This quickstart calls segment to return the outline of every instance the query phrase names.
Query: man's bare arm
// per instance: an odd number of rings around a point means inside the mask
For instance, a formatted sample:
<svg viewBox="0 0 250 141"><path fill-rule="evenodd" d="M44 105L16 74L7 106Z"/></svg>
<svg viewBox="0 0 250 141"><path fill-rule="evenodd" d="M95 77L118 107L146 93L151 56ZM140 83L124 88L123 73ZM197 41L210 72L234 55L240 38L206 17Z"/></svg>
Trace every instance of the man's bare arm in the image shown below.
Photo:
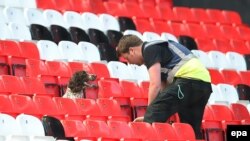
<svg viewBox="0 0 250 141"><path fill-rule="evenodd" d="M161 88L161 67L159 62L157 63L156 63L149 68L149 71L150 83L148 97L148 105L155 99Z"/></svg>

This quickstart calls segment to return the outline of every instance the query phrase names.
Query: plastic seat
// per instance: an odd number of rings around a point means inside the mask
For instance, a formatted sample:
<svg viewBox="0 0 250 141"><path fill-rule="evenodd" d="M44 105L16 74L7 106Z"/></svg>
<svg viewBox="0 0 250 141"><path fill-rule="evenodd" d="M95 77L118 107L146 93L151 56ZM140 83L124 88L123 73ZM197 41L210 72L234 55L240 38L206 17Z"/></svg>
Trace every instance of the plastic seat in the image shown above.
<svg viewBox="0 0 250 141"><path fill-rule="evenodd" d="M170 41L168 40L174 41L178 43L179 43L179 42L175 35L174 35L170 33L165 33L165 32L161 34L161 39L164 40Z"/></svg>
<svg viewBox="0 0 250 141"><path fill-rule="evenodd" d="M203 120L202 123L202 129L204 134L205 140L214 140L214 139L219 141L223 141L225 140L224 133L222 126L220 121L208 120Z"/></svg>
<svg viewBox="0 0 250 141"><path fill-rule="evenodd" d="M217 49L215 45L212 40L213 39L207 39L209 38L205 39L201 38L203 39L197 38L195 40L198 46L198 49L206 52L210 51L215 50Z"/></svg>
<svg viewBox="0 0 250 141"><path fill-rule="evenodd" d="M39 117L40 117L40 114L32 99L28 96L22 95L14 94L9 96L10 98L10 102L12 103L14 111L17 113L21 113L33 115Z"/></svg>
<svg viewBox="0 0 250 141"><path fill-rule="evenodd" d="M89 64L91 69L92 69L93 73L97 75L97 79L106 78L110 78L110 73L108 69L107 64L100 62L93 62Z"/></svg>
<svg viewBox="0 0 250 141"><path fill-rule="evenodd" d="M226 54L226 58L230 63L233 67L233 69L237 70L238 71L245 71L247 70L246 65L245 59L244 58L241 54L234 52L227 52Z"/></svg>
<svg viewBox="0 0 250 141"><path fill-rule="evenodd" d="M55 9L56 7L54 1L48 0L36 0L37 8L44 9Z"/></svg>
<svg viewBox="0 0 250 141"><path fill-rule="evenodd" d="M213 114L214 120L220 121L224 120L231 121L233 120L233 116L229 108L230 107L228 107L225 105L209 105L209 107L211 110Z"/></svg>
<svg viewBox="0 0 250 141"><path fill-rule="evenodd" d="M141 33L148 32L154 32L154 28L151 24L151 22L147 19L145 19L133 18L133 22L134 22L136 26L136 30Z"/></svg>
<svg viewBox="0 0 250 141"><path fill-rule="evenodd" d="M142 98L142 94L139 87L136 82L131 81L121 80L120 83L121 89L124 97L137 98Z"/></svg>
<svg viewBox="0 0 250 141"><path fill-rule="evenodd" d="M7 5L4 9L4 12L3 10L6 20L7 18L8 23L17 23L23 25L27 25L24 17L23 10L21 8L13 7L7 7Z"/></svg>
<svg viewBox="0 0 250 141"><path fill-rule="evenodd" d="M123 34L123 33L119 31L109 30L107 31L107 35L110 45L112 46L110 47L116 48L118 45L120 39L122 38Z"/></svg>
<svg viewBox="0 0 250 141"><path fill-rule="evenodd" d="M228 39L236 39L240 40L241 39L241 35L237 32L236 28L230 25L221 25L220 28L222 32L223 34L224 32L224 36Z"/></svg>
<svg viewBox="0 0 250 141"><path fill-rule="evenodd" d="M134 80L134 77L133 79L132 75L129 70L127 65L123 63L116 61L109 61L107 65L110 75L111 78L117 78L121 80Z"/></svg>
<svg viewBox="0 0 250 141"><path fill-rule="evenodd" d="M42 117L42 123L44 127L45 132L45 136L53 136L55 138L65 139L65 132L62 124L59 119L51 116L46 115Z"/></svg>
<svg viewBox="0 0 250 141"><path fill-rule="evenodd" d="M9 26L10 31L12 35L12 39L21 40L31 40L31 34L28 28L28 27L25 26L25 25L14 23L10 23Z"/></svg>
<svg viewBox="0 0 250 141"><path fill-rule="evenodd" d="M189 35L193 37L194 38L207 38L207 34L203 27L199 24L195 23L187 23L187 28L189 31Z"/></svg>
<svg viewBox="0 0 250 141"><path fill-rule="evenodd" d="M249 45L246 45L245 41L241 40L232 40L230 41L233 52L234 52L244 55L244 54L248 54L249 50L250 50L248 46Z"/></svg>
<svg viewBox="0 0 250 141"><path fill-rule="evenodd" d="M43 115L49 115L57 117L55 118L63 119L62 115L61 113L63 112L59 111L59 110L56 104L52 99L51 97L47 96L33 96L33 100L40 113Z"/></svg>
<svg viewBox="0 0 250 141"><path fill-rule="evenodd" d="M236 26L236 30L238 31L241 36L242 39L247 40L250 38L249 34L250 32L250 30L248 26L241 25L237 25L239 26Z"/></svg>
<svg viewBox="0 0 250 141"><path fill-rule="evenodd" d="M157 4L156 8L157 8L160 14L161 19L168 21L174 20L174 15L172 9L172 7L166 6L159 4Z"/></svg>
<svg viewBox="0 0 250 141"><path fill-rule="evenodd" d="M96 101L96 102L100 109L103 116L110 116L108 117L112 120L115 120L129 122L130 120L129 116L124 115L122 112L121 108L119 104L116 100L103 98L98 98Z"/></svg>
<svg viewBox="0 0 250 141"><path fill-rule="evenodd" d="M0 43L0 47L2 51L0 55L1 61L1 66L2 70L1 73L4 74L19 75L17 76L25 75L25 62L24 64L25 58L22 57L18 46L19 46L18 42L10 40L1 40Z"/></svg>
<svg viewBox="0 0 250 141"><path fill-rule="evenodd" d="M10 100L9 95L1 94L0 95L0 100L1 104L0 109L1 113L6 113L11 114L9 113L14 113L13 105L12 104Z"/></svg>
<svg viewBox="0 0 250 141"><path fill-rule="evenodd" d="M216 25L212 24L204 24L202 25L205 31L206 31L206 36L207 34L208 38L212 39L216 38L214 39L222 39L222 40L226 38L225 36L220 29L220 27Z"/></svg>
<svg viewBox="0 0 250 141"><path fill-rule="evenodd" d="M144 32L143 35L143 40L146 41L151 42L149 41L161 40L160 34L159 36L157 33L153 32Z"/></svg>
<svg viewBox="0 0 250 141"><path fill-rule="evenodd" d="M214 39L212 40L214 44L216 49L214 50L219 51L221 51L219 52L225 53L229 51L233 51L233 49L229 41L225 39Z"/></svg>
<svg viewBox="0 0 250 141"><path fill-rule="evenodd" d="M137 66L139 65L130 64L129 63L128 68L133 77L134 78L138 81L136 82L145 81L149 81L149 76L148 71L145 65Z"/></svg>
<svg viewBox="0 0 250 141"><path fill-rule="evenodd" d="M8 24L3 23L5 22L0 21L0 39L12 39L12 35L7 25Z"/></svg>
<svg viewBox="0 0 250 141"><path fill-rule="evenodd" d="M72 41L71 36L67 29L68 28L61 27L63 26L53 24L53 25L50 26L50 30L52 35L53 41L58 44L59 42L64 40L67 41Z"/></svg>
<svg viewBox="0 0 250 141"><path fill-rule="evenodd" d="M113 135L114 138L124 138L126 139L124 140L129 139L133 138L133 134L132 130L128 125L126 122L120 121L107 121L107 125L108 125L110 129L111 135Z"/></svg>
<svg viewBox="0 0 250 141"><path fill-rule="evenodd" d="M6 93L11 94L24 94L25 92L25 90L19 79L19 77L8 75L1 75L0 78L2 80L5 90Z"/></svg>
<svg viewBox="0 0 250 141"><path fill-rule="evenodd" d="M126 13L128 17L132 17L134 16L138 18L146 18L146 15L140 7L138 3L128 2L123 2L122 4L123 8L128 12Z"/></svg>
<svg viewBox="0 0 250 141"><path fill-rule="evenodd" d="M125 30L124 33L124 35L135 35L141 39L142 41L143 39L143 37L141 33L135 30Z"/></svg>
<svg viewBox="0 0 250 141"><path fill-rule="evenodd" d="M136 30L136 28L135 24L132 19L133 18L127 17L118 17L118 21L120 26L120 31L124 32L126 30Z"/></svg>
<svg viewBox="0 0 250 141"><path fill-rule="evenodd" d="M140 89L141 89L143 99L144 98L148 98L148 93L150 82L148 81L141 81L139 84Z"/></svg>
<svg viewBox="0 0 250 141"><path fill-rule="evenodd" d="M229 104L232 103L237 103L235 102L239 101L239 97L236 90L234 86L227 84L218 84L217 86L219 90L219 94L221 94L224 100L225 102L226 100Z"/></svg>
<svg viewBox="0 0 250 141"><path fill-rule="evenodd" d="M58 47L54 42L46 40L41 40L37 42L37 46L39 51L40 57L40 59L45 60L59 60L63 59L61 52L60 52Z"/></svg>
<svg viewBox="0 0 250 141"><path fill-rule="evenodd" d="M67 29L68 27L68 26L65 21L64 22L63 16L62 14L55 10L49 9L47 9L43 11L43 16L44 16L46 21L48 22L49 26L54 25L58 25Z"/></svg>
<svg viewBox="0 0 250 141"><path fill-rule="evenodd" d="M133 135L137 137L137 138L144 139L158 139L158 136L155 135L157 135L155 131L151 125L151 124L144 122L131 122L127 125L129 125L133 131Z"/></svg>
<svg viewBox="0 0 250 141"><path fill-rule="evenodd" d="M77 27L82 29L83 28L82 24L83 26L83 21L80 14L76 12L72 11L66 11L65 13L64 11L63 17L67 24L71 27Z"/></svg>
<svg viewBox="0 0 250 141"><path fill-rule="evenodd" d="M238 12L226 10L223 10L222 12L225 17L227 23L239 25L243 23L242 22L240 14Z"/></svg>
<svg viewBox="0 0 250 141"><path fill-rule="evenodd" d="M24 15L27 25L36 24L43 25L41 26L48 27L48 24L47 19L46 21L41 10L34 8L27 8L25 9L24 10Z"/></svg>
<svg viewBox="0 0 250 141"><path fill-rule="evenodd" d="M137 118L138 117L144 116L146 112L146 109L148 105L148 100L145 98L130 98L130 104L132 108L133 115L133 119Z"/></svg>
<svg viewBox="0 0 250 141"><path fill-rule="evenodd" d="M204 8L191 8L191 12L196 20L202 23L211 23L212 22L209 17L207 11L206 13L206 9Z"/></svg>
<svg viewBox="0 0 250 141"><path fill-rule="evenodd" d="M77 10L76 8L77 12L79 10L77 9L82 10L78 12L91 12L97 14L106 13L106 10L103 4L103 1L101 0L88 0L80 2L76 0L70 0L72 1L74 6L76 6Z"/></svg>
<svg viewBox="0 0 250 141"><path fill-rule="evenodd" d="M5 114L1 113L0 116L0 135L6 135L4 136L16 134L16 135L20 134L19 135L21 134L21 130L19 125L15 119L15 118L7 114Z"/></svg>
<svg viewBox="0 0 250 141"><path fill-rule="evenodd" d="M62 120L61 122L64 128L65 132L65 136L68 137L85 137L83 136L87 137L88 136L88 132L82 121L78 120Z"/></svg>
<svg viewBox="0 0 250 141"><path fill-rule="evenodd" d="M208 54L208 56L213 65L213 68L220 69L232 69L232 65L227 61L225 54L219 51L209 51Z"/></svg>
<svg viewBox="0 0 250 141"><path fill-rule="evenodd" d="M83 54L84 60L86 60L88 63L101 61L100 54L98 49L94 44L87 42L79 42L78 44L78 48L80 48L80 49Z"/></svg>
<svg viewBox="0 0 250 141"><path fill-rule="evenodd" d="M154 122L156 123L152 123L152 126L153 128L156 132L160 140L167 140L165 139L169 140L167 139L172 140L177 139L177 137L176 133L171 125L167 123L160 123Z"/></svg>
<svg viewBox="0 0 250 141"><path fill-rule="evenodd" d="M23 135L11 135L7 137L6 140L7 141L30 141L30 140L29 136Z"/></svg>
<svg viewBox="0 0 250 141"><path fill-rule="evenodd" d="M34 42L24 41L23 42L19 42L19 46L18 46L20 50L21 55L25 58L32 59L40 59L40 57L38 49L35 43Z"/></svg>
<svg viewBox="0 0 250 141"><path fill-rule="evenodd" d="M117 19L111 15L107 14L100 14L99 17L99 21L100 19L103 29L104 33L107 33L108 30L119 31L120 31L120 26Z"/></svg>
<svg viewBox="0 0 250 141"><path fill-rule="evenodd" d="M22 133L22 135L27 135L31 136L29 135L36 136L45 136L45 133L41 120L36 117L35 117L31 115L21 114L16 117L16 120L20 125ZM36 128L33 127L35 126Z"/></svg>
<svg viewBox="0 0 250 141"><path fill-rule="evenodd" d="M70 67L72 74L76 72L77 71L82 71L83 70L89 73L92 73L92 69L90 67L88 63L80 62L68 62L68 66Z"/></svg>
<svg viewBox="0 0 250 141"><path fill-rule="evenodd" d="M208 102L208 104L224 104L225 102L223 97L220 93L219 95L219 90L217 86L218 85L212 84L212 89L213 91L210 96ZM227 102L226 104L228 104Z"/></svg>
<svg viewBox="0 0 250 141"><path fill-rule="evenodd" d="M191 50L191 51L201 62L206 68L211 68L212 66L212 65L208 57L208 54L205 52L201 50Z"/></svg>
<svg viewBox="0 0 250 141"><path fill-rule="evenodd" d="M250 91L250 87L248 85L244 84L238 84L237 86L236 84L236 88L239 98L239 100L249 100L250 102L250 97L249 93Z"/></svg>
<svg viewBox="0 0 250 141"><path fill-rule="evenodd" d="M191 125L186 123L173 123L172 126L176 133L179 139L184 140L195 140L195 134L193 129Z"/></svg>
<svg viewBox="0 0 250 141"><path fill-rule="evenodd" d="M241 78L237 71L233 70L220 70L220 72L222 75L224 79L224 82L231 85L235 85L234 86L238 84L241 84L242 82Z"/></svg>
<svg viewBox="0 0 250 141"><path fill-rule="evenodd" d="M60 41L58 45L58 48L62 55L64 60L71 61L85 61L86 59L84 57L83 53L80 48L76 43L68 41Z"/></svg>
<svg viewBox="0 0 250 141"><path fill-rule="evenodd" d="M109 42L107 37L101 30L94 28L90 28L87 30L85 31L88 31L89 39L90 37L90 42L96 45L96 46L98 45L100 46L102 44L106 44L104 43L108 44L108 42Z"/></svg>
<svg viewBox="0 0 250 141"><path fill-rule="evenodd" d="M23 84L25 88L25 94L30 95L47 95L45 87L43 83L40 78L32 77L20 77L20 80Z"/></svg>
<svg viewBox="0 0 250 141"><path fill-rule="evenodd" d="M62 113L66 115L66 114L71 115L78 115L80 114L77 108L76 104L72 99L59 97L54 97L52 98L53 100L56 104L58 108L61 112Z"/></svg>
<svg viewBox="0 0 250 141"><path fill-rule="evenodd" d="M77 108L77 109L80 113L82 115L86 116L88 115L93 116L97 116L101 115L101 111L99 107L96 103L95 100L91 99L75 99L74 103L75 101Z"/></svg>
<svg viewBox="0 0 250 141"><path fill-rule="evenodd" d="M123 7L122 2L114 1L106 1L103 3L105 8L106 8L107 13L114 16L118 16L125 17L123 16L127 17L127 12L125 8Z"/></svg>
<svg viewBox="0 0 250 141"><path fill-rule="evenodd" d="M74 27L70 27L69 30L70 36L71 34L72 41L78 44L81 40L82 41L90 42L90 39L88 35L85 30L81 29L83 28Z"/></svg>
<svg viewBox="0 0 250 141"><path fill-rule="evenodd" d="M48 28L42 25L38 24L31 24L30 27L30 29L32 40L48 40L53 41L53 38L51 32Z"/></svg>
<svg viewBox="0 0 250 141"><path fill-rule="evenodd" d="M154 26L154 31L159 34L166 33L173 33L173 29L171 27L167 22L159 20L153 20L152 23L153 28Z"/></svg>
<svg viewBox="0 0 250 141"><path fill-rule="evenodd" d="M57 0L53 0L53 2L55 5L55 10L63 12L66 11L72 11L73 9L71 4L69 0L60 0L62 1Z"/></svg>
<svg viewBox="0 0 250 141"><path fill-rule="evenodd" d="M226 23L226 21L225 17L222 12L221 10L217 9L207 9L206 11L210 19L215 23L223 23L221 24Z"/></svg>
<svg viewBox="0 0 250 141"><path fill-rule="evenodd" d="M174 20L181 22L191 22L195 21L195 20L192 13L190 8L186 7L173 7Z"/></svg>
<svg viewBox="0 0 250 141"><path fill-rule="evenodd" d="M143 1L142 3L141 1L139 5L143 12L147 18L157 19L161 19L160 14L157 8L155 8L155 5L153 0L151 4L150 1ZM150 12L147 11L150 9Z"/></svg>
<svg viewBox="0 0 250 141"><path fill-rule="evenodd" d="M233 116L235 120L239 120L250 119L250 117L247 107L243 106L245 105L234 103L230 104L230 107L229 107L232 112Z"/></svg>
<svg viewBox="0 0 250 141"><path fill-rule="evenodd" d="M184 35L179 35L178 39L179 43L186 47L187 49L192 50L197 50L198 48L194 38L190 36Z"/></svg>
<svg viewBox="0 0 250 141"><path fill-rule="evenodd" d="M87 129L89 132L90 137L110 137L110 130L108 126L104 121L94 120L86 120L85 119L84 124L87 128Z"/></svg>
<svg viewBox="0 0 250 141"><path fill-rule="evenodd" d="M50 136L33 136L29 138L33 141L55 141L56 139L54 137Z"/></svg>
<svg viewBox="0 0 250 141"><path fill-rule="evenodd" d="M82 28L83 26L84 30L89 31L87 30L91 28L96 29L102 31L103 26L102 25L99 19L99 18L96 14L89 12L84 12L82 15L82 19L83 23Z"/></svg>

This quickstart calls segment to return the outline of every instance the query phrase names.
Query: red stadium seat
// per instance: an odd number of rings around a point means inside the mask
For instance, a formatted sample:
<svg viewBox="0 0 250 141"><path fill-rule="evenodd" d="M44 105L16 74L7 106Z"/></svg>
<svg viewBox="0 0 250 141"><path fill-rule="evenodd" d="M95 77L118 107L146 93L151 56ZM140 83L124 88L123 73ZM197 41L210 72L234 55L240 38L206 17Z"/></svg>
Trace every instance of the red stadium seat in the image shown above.
<svg viewBox="0 0 250 141"><path fill-rule="evenodd" d="M194 19L195 19L201 23L206 23L204 24L208 23L211 23L212 22L209 17L207 11L206 13L206 9L202 8L191 8L191 11L194 17Z"/></svg>
<svg viewBox="0 0 250 141"><path fill-rule="evenodd" d="M237 28L230 25L221 25L220 28L225 37L230 40L231 39L233 39L238 40L236 39L240 40L241 38L241 36L236 29Z"/></svg>
<svg viewBox="0 0 250 141"><path fill-rule="evenodd" d="M190 36L192 36L194 38L207 38L206 32L203 27L199 24L195 23L187 23L187 28Z"/></svg>
<svg viewBox="0 0 250 141"><path fill-rule="evenodd" d="M52 0L55 5L55 10L63 12L67 11L71 11L74 10L72 5L71 4L69 0Z"/></svg>
<svg viewBox="0 0 250 141"><path fill-rule="evenodd" d="M128 13L127 14L128 17L145 18L147 18L146 15L139 5L139 4L131 2L126 2L122 3L122 4L124 8Z"/></svg>
<svg viewBox="0 0 250 141"><path fill-rule="evenodd" d="M186 123L173 123L172 126L175 131L177 136L178 136L178 139L185 140L195 140L196 138L195 139L195 134L193 129L191 125Z"/></svg>
<svg viewBox="0 0 250 141"><path fill-rule="evenodd" d="M139 31L141 33L148 31L150 31L154 32L154 29L151 23L148 19L145 19L133 18L133 20L136 26L137 31Z"/></svg>
<svg viewBox="0 0 250 141"><path fill-rule="evenodd" d="M239 25L237 26L236 27L237 32L238 31L240 35L243 40L249 40L250 38L250 28L247 26L243 25Z"/></svg>
<svg viewBox="0 0 250 141"><path fill-rule="evenodd" d="M112 137L115 138L126 138L131 139L129 138L134 138L132 129L129 127L127 122L119 121L107 121L107 123L110 129Z"/></svg>
<svg viewBox="0 0 250 141"><path fill-rule="evenodd" d="M129 125L133 131L133 136L144 140L153 140L151 139L157 140L158 138L157 134L156 133L156 132L151 125L151 124L144 122L130 122Z"/></svg>
<svg viewBox="0 0 250 141"><path fill-rule="evenodd" d="M195 20L195 19L192 13L190 8L186 7L173 7L174 20L181 22L194 22Z"/></svg>
<svg viewBox="0 0 250 141"><path fill-rule="evenodd" d="M18 46L20 50L22 57L30 59L40 59L40 57L38 49L35 43L27 41L21 41L23 42L19 42L19 46Z"/></svg>
<svg viewBox="0 0 250 141"><path fill-rule="evenodd" d="M40 78L36 77L20 77L20 80L23 85L24 85L25 91L25 95L47 95L47 93L44 85Z"/></svg>
<svg viewBox="0 0 250 141"><path fill-rule="evenodd" d="M10 99L9 96L10 95L0 94L0 104L1 102L0 108L0 112L3 113L9 113L7 114L11 113L15 113L13 108L13 104L12 104Z"/></svg>
<svg viewBox="0 0 250 141"><path fill-rule="evenodd" d="M55 1L47 0L36 0L37 7L43 9L55 9L56 7L55 3L53 2Z"/></svg>
<svg viewBox="0 0 250 141"><path fill-rule="evenodd" d="M20 81L19 77L8 75L0 75L0 80L1 80L4 87L4 89L2 90L5 94L6 91L6 94L25 94L25 89L23 85Z"/></svg>
<svg viewBox="0 0 250 141"><path fill-rule="evenodd" d="M102 0L80 0L82 1L76 0L70 0L71 5L72 3L72 8L74 11L81 12L81 13L84 12L91 12L97 14L102 13L106 13L106 10L103 4Z"/></svg>
<svg viewBox="0 0 250 141"><path fill-rule="evenodd" d="M64 128L65 132L65 136L68 137L87 137L89 136L87 128L85 127L82 121L78 120L62 120L61 122Z"/></svg>
<svg viewBox="0 0 250 141"><path fill-rule="evenodd" d="M142 98L142 94L139 87L136 82L124 80L122 80L121 79L120 84L122 91L124 97L135 98Z"/></svg>
<svg viewBox="0 0 250 141"><path fill-rule="evenodd" d="M96 120L88 120L88 119L84 121L84 124L89 132L89 136L92 137L96 138L101 137L107 137L107 138L111 136L110 132L110 128L108 126L104 121Z"/></svg>
<svg viewBox="0 0 250 141"><path fill-rule="evenodd" d="M228 121L232 121L233 120L233 116L232 113L229 108L225 105L209 105L209 107L211 110L213 114L214 120L220 121L224 120Z"/></svg>
<svg viewBox="0 0 250 141"><path fill-rule="evenodd" d="M156 122L152 123L152 126L156 132L160 140L171 140L178 139L177 135L175 131L171 125L167 123L159 123Z"/></svg>
<svg viewBox="0 0 250 141"><path fill-rule="evenodd" d="M89 64L93 72L93 73L97 75L97 79L106 78L110 78L109 70L108 69L106 64L97 62L93 62Z"/></svg>
<svg viewBox="0 0 250 141"><path fill-rule="evenodd" d="M241 77L243 84L245 84L249 86L250 86L250 71L240 71L239 73Z"/></svg>
<svg viewBox="0 0 250 141"><path fill-rule="evenodd" d="M165 21L157 20L153 20L152 23L153 28L154 26L154 31L159 34L164 33L162 32L173 33L173 30L169 24Z"/></svg>
<svg viewBox="0 0 250 141"><path fill-rule="evenodd" d="M40 118L43 116L41 115L40 114L40 113L35 105L35 104L32 99L31 97L23 95L14 94L9 96L10 98L10 100L13 106L14 111L19 114L23 113L26 114L34 115Z"/></svg>
<svg viewBox="0 0 250 141"><path fill-rule="evenodd" d="M74 100L68 98L56 97L51 98L53 99L53 100L56 104L58 108L61 112L62 113L66 115L66 114L71 115L80 115L80 112L78 111L76 103L75 104Z"/></svg>
<svg viewBox="0 0 250 141"><path fill-rule="evenodd" d="M108 14L115 16L128 16L126 9L124 8L121 2L113 1L105 1L104 3L104 7L105 7Z"/></svg>
<svg viewBox="0 0 250 141"><path fill-rule="evenodd" d="M92 73L92 70L88 64L89 63L79 62L68 62L68 66L70 67L72 74L76 72L77 71L82 71L83 70L89 73Z"/></svg>
<svg viewBox="0 0 250 141"><path fill-rule="evenodd" d="M233 51L244 55L245 54L249 54L250 50L246 44L243 40L238 40L234 39L230 41L232 48Z"/></svg>
<svg viewBox="0 0 250 141"><path fill-rule="evenodd" d="M209 72L211 77L211 81L213 84L224 83L225 82L224 78L220 72L219 70L215 69L208 69Z"/></svg>
<svg viewBox="0 0 250 141"><path fill-rule="evenodd" d="M250 118L250 116L248 110L244 105L235 103L230 104L230 107L229 107L233 114L234 118L234 120L249 120Z"/></svg>
<svg viewBox="0 0 250 141"><path fill-rule="evenodd" d="M209 39L199 38L199 37L195 39L196 42L198 46L198 49L206 52L209 51L216 50L216 47L212 40L213 39Z"/></svg>
<svg viewBox="0 0 250 141"><path fill-rule="evenodd" d="M215 23L226 23L226 21L225 17L222 12L221 10L217 9L207 9L206 12L207 12L210 19L211 20Z"/></svg>
<svg viewBox="0 0 250 141"><path fill-rule="evenodd" d="M203 28L205 29L207 36L211 39L222 39L222 40L226 38L220 29L220 27L213 24L203 24Z"/></svg>
<svg viewBox="0 0 250 141"><path fill-rule="evenodd" d="M242 82L241 78L240 77L240 76L237 71L233 70L220 70L221 73L225 81L225 83L230 84L236 86L237 84L241 84Z"/></svg>
<svg viewBox="0 0 250 141"><path fill-rule="evenodd" d="M235 24L238 25L242 24L242 22L240 14L238 12L226 10L223 10L222 12L225 17L227 23L231 24Z"/></svg>
<svg viewBox="0 0 250 141"><path fill-rule="evenodd" d="M230 43L227 39L213 39L213 42L216 48L216 51L221 51L219 52L225 53L231 51L233 51L232 47Z"/></svg>
<svg viewBox="0 0 250 141"><path fill-rule="evenodd" d="M212 140L223 141L225 140L224 133L222 126L220 121L208 120L203 120L202 123L202 130L206 141L207 140Z"/></svg>

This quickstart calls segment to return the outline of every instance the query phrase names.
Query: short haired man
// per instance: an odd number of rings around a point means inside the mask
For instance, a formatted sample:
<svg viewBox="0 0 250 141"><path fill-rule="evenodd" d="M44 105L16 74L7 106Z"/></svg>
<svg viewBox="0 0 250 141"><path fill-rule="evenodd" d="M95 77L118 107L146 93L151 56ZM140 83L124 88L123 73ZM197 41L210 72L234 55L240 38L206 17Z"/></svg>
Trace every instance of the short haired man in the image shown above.
<svg viewBox="0 0 250 141"><path fill-rule="evenodd" d="M145 64L148 69L150 79L150 83L148 97L148 106L144 117L140 117L134 120L137 121L144 121L149 123L156 122L165 122L172 115L177 112L180 118L181 122L188 123L192 126L198 139L202 138L201 131L201 123L205 107L212 91L210 75L208 71L194 55L187 48L180 44L173 41L161 41L143 42L141 39L134 35L126 35L121 38L117 47L117 54L123 57L131 64L135 64L140 65Z"/></svg>

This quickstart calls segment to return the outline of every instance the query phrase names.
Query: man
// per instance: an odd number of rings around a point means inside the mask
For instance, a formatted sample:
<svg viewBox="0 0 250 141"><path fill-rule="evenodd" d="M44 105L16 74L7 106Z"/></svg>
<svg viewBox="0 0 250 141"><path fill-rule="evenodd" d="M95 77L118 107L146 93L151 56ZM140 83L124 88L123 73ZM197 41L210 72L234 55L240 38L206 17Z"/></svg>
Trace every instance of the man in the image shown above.
<svg viewBox="0 0 250 141"><path fill-rule="evenodd" d="M190 124L194 129L197 139L202 138L201 131L201 123L205 107L212 91L209 72L207 70L193 54L186 48L180 44L173 41L163 41L143 42L141 39L134 35L126 35L121 38L117 47L117 54L123 57L131 64L135 64L140 65L145 64L148 69L150 79L150 83L148 97L148 107L144 116L134 120L137 121L144 121L149 123L156 122L165 122L172 115L177 112L178 112L181 122Z"/></svg>

